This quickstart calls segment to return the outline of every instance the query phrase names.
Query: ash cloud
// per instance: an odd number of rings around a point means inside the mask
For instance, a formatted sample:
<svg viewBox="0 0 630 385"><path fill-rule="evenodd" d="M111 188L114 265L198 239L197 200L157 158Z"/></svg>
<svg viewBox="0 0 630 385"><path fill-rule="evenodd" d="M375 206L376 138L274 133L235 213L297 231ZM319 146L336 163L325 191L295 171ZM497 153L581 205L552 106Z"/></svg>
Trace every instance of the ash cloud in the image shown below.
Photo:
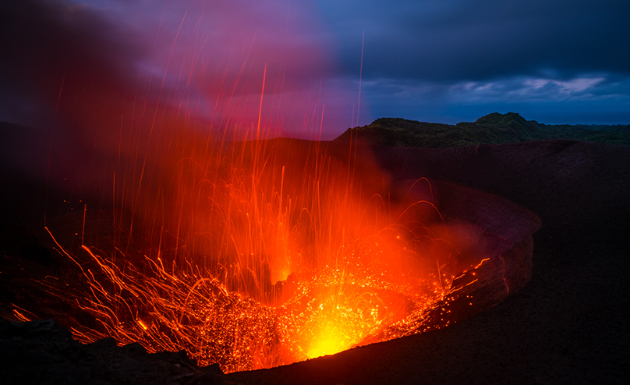
<svg viewBox="0 0 630 385"><path fill-rule="evenodd" d="M7 102L0 107L0 120L35 127L33 131L19 126L8 126L15 143L20 143L20 154L6 161L31 167L43 177L58 180L66 180L70 175L84 185L111 183L112 167L127 156L134 159L129 168L143 173L146 161L162 162L158 155L173 142L194 142L192 130L203 131L200 137L217 127L240 126L251 131L258 121L263 78L266 82L262 107L262 126L279 127L278 132L296 136L318 135L320 127L334 126L338 132L350 125L353 100L348 103L348 80L339 82L324 45L317 37L317 21L305 6L280 0L261 3L253 10L246 1L224 1L210 4L193 1L172 2L158 1L154 3L101 1L85 5L59 1L30 0L0 5L0 51L8 53L0 65L0 99ZM321 136L333 138L337 132L324 130ZM335 126L335 120L344 120Z"/></svg>
<svg viewBox="0 0 630 385"><path fill-rule="evenodd" d="M107 174L107 164L111 162L121 118L128 110L130 101L134 95L134 65L145 57L146 51L134 42L134 37L107 21L89 6L71 5L53 1L26 0L17 2L1 2L0 7L0 48L3 58L0 63L0 120L18 125L2 124L2 167L23 172L33 178L49 180L53 183L82 179L81 185L89 186Z"/></svg>
<svg viewBox="0 0 630 385"><path fill-rule="evenodd" d="M2 4L1 49L12 54L0 66L1 101L0 120L40 126L50 124L63 78L64 85L57 118L71 115L75 121L90 121L90 117L78 117L80 109L101 117L98 125L118 127L121 115L128 116L134 100L178 113L185 112L207 125L239 124L246 127L256 124L264 70L266 65L265 99L262 110L263 125L278 126L287 136L299 136L310 130L317 132L324 114L323 137L330 140L357 121L362 32L365 32L360 125L369 123L373 118L388 116L454 123L494 112L550 110L559 105L560 111L551 122L574 121L576 110L594 118L580 123L605 123L597 118L603 98L609 101L607 109L615 119L629 119L630 94L628 90L630 50L626 49L630 35L630 4L620 0L589 1L537 0L523 3L492 0L398 1L395 7L374 1L330 1L302 2L270 0L253 4L247 1L136 1L94 0L85 6L60 1L30 0L14 4ZM504 91L510 94L506 99L493 97ZM588 87L579 92L573 92L581 83ZM546 121L541 116L531 115L526 118ZM598 83L589 83L590 79L603 79Z"/></svg>
<svg viewBox="0 0 630 385"><path fill-rule="evenodd" d="M4 53L0 66L0 81L2 85L2 98L9 101L0 112L3 116L8 116L22 123L38 126L51 124L63 82L60 104L67 112L77 104L82 104L97 96L102 101L126 93L129 83L133 84L133 64L140 61L145 53L142 48L120 30L106 21L88 6L69 5L50 1L25 0L18 2L3 2L0 6L0 52Z"/></svg>

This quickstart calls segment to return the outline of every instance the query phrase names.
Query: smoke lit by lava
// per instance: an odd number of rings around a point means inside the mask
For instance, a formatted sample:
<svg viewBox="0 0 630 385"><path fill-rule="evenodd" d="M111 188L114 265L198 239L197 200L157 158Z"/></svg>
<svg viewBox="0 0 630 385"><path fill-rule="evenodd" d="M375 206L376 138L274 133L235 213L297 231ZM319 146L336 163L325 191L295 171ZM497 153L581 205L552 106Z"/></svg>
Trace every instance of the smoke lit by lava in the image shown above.
<svg viewBox="0 0 630 385"><path fill-rule="evenodd" d="M160 72L147 74L136 68L130 71L122 59L101 56L82 33L88 31L81 8L66 12L52 6L46 11L79 22L58 26L40 10L31 17L48 43L32 40L33 57L51 55L51 45L61 57L46 69L28 66L44 91L39 95L55 106L49 121L52 128L38 152L48 156L39 171L53 187L65 189L69 195L97 196L95 207L84 204L80 230L69 232L63 228L64 218L46 222L51 244L68 263L64 271L37 282L48 294L65 302L68 312L59 318L82 343L113 336L119 344L138 342L152 352L184 350L201 365L217 363L227 372L277 366L451 324L448 305L454 291L477 280L466 274L488 261L485 255L462 252L479 237L465 225L445 223L434 203L430 182L422 179L398 186L354 140L343 144L275 138L290 129L310 139L321 139L336 107L319 104L319 95L309 94L303 80L305 70L330 71L329 63L316 47L280 48L274 38L259 35L235 13L230 13L238 25L225 26L232 50L208 40L203 19L183 13L178 31L158 31L154 40L166 57ZM38 311L15 307L15 317L25 320ZM278 33L276 24L266 20L262 30ZM101 47L117 46L108 39L97 40ZM25 76L19 61L15 72ZM92 22L107 29L100 19Z"/></svg>

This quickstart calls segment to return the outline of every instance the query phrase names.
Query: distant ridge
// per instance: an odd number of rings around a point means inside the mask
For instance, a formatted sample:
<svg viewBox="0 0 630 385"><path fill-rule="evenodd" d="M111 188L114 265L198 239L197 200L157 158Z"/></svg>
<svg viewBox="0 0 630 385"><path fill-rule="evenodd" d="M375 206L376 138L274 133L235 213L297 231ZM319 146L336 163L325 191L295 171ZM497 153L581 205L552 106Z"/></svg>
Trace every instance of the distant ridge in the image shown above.
<svg viewBox="0 0 630 385"><path fill-rule="evenodd" d="M401 147L445 148L467 146L482 144L493 144L552 139L564 139L630 145L630 125L548 125L525 119L517 113L510 112L503 114L495 112L480 118L473 122L465 122L454 125L422 122L397 118L381 118L374 121L370 125L348 129L333 141L348 141L356 136L360 140L368 143L386 146Z"/></svg>

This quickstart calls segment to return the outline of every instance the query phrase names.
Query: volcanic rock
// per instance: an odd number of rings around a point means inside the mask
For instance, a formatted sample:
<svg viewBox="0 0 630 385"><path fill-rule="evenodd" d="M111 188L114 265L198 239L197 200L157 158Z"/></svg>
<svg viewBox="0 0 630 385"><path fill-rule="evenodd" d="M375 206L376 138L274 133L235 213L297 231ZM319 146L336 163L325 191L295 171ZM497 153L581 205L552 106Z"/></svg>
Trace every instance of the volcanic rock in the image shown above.
<svg viewBox="0 0 630 385"><path fill-rule="evenodd" d="M104 339L88 345L83 345L72 339L71 333L51 320L40 320L22 323L0 319L0 361L2 368L2 384L23 384L27 383L56 384L186 384L210 383L217 384L226 383L218 365L202 368L197 367L194 361L187 358L186 352L148 354L144 348L138 344L130 344L119 348L113 339Z"/></svg>

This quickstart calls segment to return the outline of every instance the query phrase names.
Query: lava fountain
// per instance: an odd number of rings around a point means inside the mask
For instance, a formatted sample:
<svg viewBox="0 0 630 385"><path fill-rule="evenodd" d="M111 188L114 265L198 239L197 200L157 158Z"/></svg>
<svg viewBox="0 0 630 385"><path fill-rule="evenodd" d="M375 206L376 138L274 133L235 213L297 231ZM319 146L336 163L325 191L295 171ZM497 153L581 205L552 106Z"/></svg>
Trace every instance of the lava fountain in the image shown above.
<svg viewBox="0 0 630 385"><path fill-rule="evenodd" d="M479 200L473 192L449 194L460 190L413 175L409 178L392 177L401 165L380 167L382 150L371 152L354 141L347 143L321 142L325 108L315 107L304 81L305 68L328 63L316 50L301 43L288 46L299 51L292 58L276 51L278 37L253 44L257 29L243 18L240 7L233 14L235 43L228 49L205 50L203 14L193 21L184 11L170 41L159 29L154 41L166 51L163 76L141 75L133 81L115 65L109 72L98 69L109 62L97 56L64 64L54 111L57 125L70 127L69 131L53 133L57 142L46 146L47 154L59 153L56 165L49 154L45 180L59 179L72 168L79 185L101 197L96 203L82 204L79 220L47 218L46 228L50 243L66 264L60 272L37 279L36 285L63 303L55 317L85 344L110 336L120 344L139 343L151 352L184 350L202 366L217 363L226 372L273 367L449 325L501 300L527 282L527 256L531 257L531 235L539 223L518 207L508 221L496 221L486 215L497 206L513 207L499 199ZM303 132L318 132L317 141L270 139L295 124L302 113L288 113L286 107L305 110ZM14 315L23 321L36 316L37 310L14 306ZM281 24L268 19L262 30L278 31ZM217 64L223 51L228 52L225 71ZM238 46L248 47L240 61ZM516 222L517 233L510 231L509 221ZM187 35L193 44L178 43ZM303 30L303 24L295 20L296 30Z"/></svg>
<svg viewBox="0 0 630 385"><path fill-rule="evenodd" d="M496 303L527 281L511 283L507 265L514 262L508 251L518 242L493 239L485 230L462 219L445 218L435 204L435 188L445 185L421 179L397 185L388 174L380 171L368 152L344 145L284 139L221 143L219 147L189 148L191 156L179 158L171 172L160 172L156 180L170 187L159 194L135 187L128 198L136 200L128 215L118 208L107 236L86 237L101 242L97 246L82 242L69 251L55 237L56 230L48 230L56 250L71 262L70 270L75 272L59 279L50 277L40 282L48 293L64 300L74 311L65 321L75 337L85 343L112 336L119 344L138 342L151 352L184 350L201 365L217 363L226 372L267 368L334 353L358 346L444 327ZM464 194L469 200L440 198L457 210L470 211L481 204L472 192ZM529 237L538 223L519 212L515 220L529 223ZM516 253L531 256L531 245ZM360 164L354 162L356 156L363 158ZM525 275L530 271L520 266Z"/></svg>

